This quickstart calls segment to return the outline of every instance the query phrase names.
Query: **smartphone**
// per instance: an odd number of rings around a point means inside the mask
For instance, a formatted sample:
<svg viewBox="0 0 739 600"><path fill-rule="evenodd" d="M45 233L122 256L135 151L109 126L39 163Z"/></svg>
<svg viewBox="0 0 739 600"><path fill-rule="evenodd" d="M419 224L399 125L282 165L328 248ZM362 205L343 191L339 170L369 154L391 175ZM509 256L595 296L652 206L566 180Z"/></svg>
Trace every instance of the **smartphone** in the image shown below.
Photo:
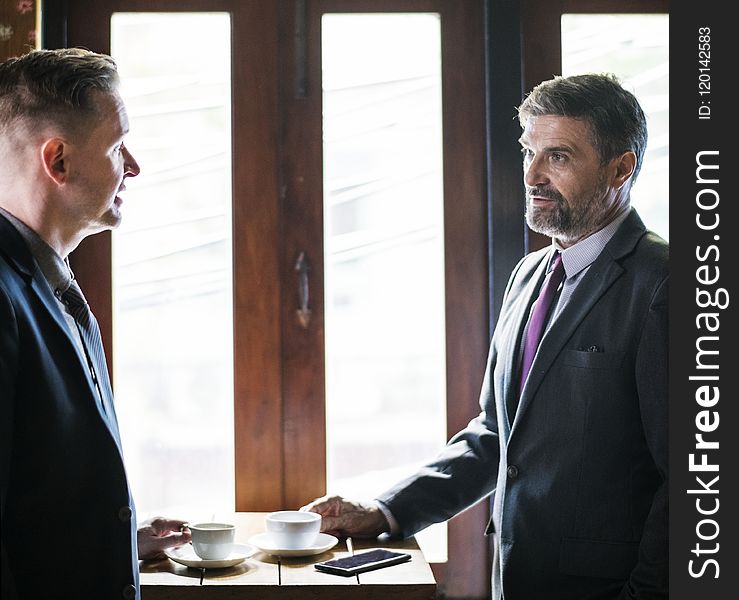
<svg viewBox="0 0 739 600"><path fill-rule="evenodd" d="M406 553L391 551L384 549L376 549L350 556L318 563L315 564L315 568L320 571L345 576L350 576L359 573L377 569L411 560L411 555Z"/></svg>

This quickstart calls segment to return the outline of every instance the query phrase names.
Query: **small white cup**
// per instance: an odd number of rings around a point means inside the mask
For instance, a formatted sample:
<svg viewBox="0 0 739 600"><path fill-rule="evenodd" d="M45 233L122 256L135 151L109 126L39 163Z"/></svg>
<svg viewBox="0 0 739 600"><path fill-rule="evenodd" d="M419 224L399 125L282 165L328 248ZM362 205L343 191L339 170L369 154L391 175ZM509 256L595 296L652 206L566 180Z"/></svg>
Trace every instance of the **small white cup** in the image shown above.
<svg viewBox="0 0 739 600"><path fill-rule="evenodd" d="M192 543L194 551L201 559L208 560L219 560L227 558L232 551L235 535L235 526L231 524L206 522L192 525L188 525L192 535Z"/></svg>
<svg viewBox="0 0 739 600"><path fill-rule="evenodd" d="M271 512L265 519L266 528L272 542L280 549L300 549L307 548L314 544L320 532L321 522L321 515L313 512L293 510Z"/></svg>

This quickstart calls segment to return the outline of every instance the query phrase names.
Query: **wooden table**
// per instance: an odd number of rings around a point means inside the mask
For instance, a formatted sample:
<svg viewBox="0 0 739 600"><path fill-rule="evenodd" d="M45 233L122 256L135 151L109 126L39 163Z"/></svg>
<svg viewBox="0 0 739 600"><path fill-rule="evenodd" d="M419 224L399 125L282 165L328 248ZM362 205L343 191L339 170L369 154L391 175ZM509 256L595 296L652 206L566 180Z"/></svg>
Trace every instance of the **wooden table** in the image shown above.
<svg viewBox="0 0 739 600"><path fill-rule="evenodd" d="M277 557L258 551L241 564L225 569L204 570L189 568L169 560L140 563L142 600L235 600L240 598L262 600L433 600L436 595L436 584L430 568L414 539L394 540L380 538L376 540L354 540L340 541L338 545L323 554L305 557ZM312 566L317 562L345 556L371 548L401 549L412 555L411 561L350 577L345 577L319 572ZM233 520L237 528L236 543L247 543L250 537L265 530L264 519L267 513L235 513Z"/></svg>

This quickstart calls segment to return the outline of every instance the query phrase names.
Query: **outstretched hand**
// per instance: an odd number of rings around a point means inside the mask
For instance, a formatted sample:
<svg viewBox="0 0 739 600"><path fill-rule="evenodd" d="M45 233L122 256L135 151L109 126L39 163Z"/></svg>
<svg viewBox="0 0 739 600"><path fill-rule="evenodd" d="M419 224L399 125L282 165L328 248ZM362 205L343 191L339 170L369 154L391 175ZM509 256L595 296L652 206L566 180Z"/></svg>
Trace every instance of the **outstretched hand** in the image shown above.
<svg viewBox="0 0 739 600"><path fill-rule="evenodd" d="M383 513L374 503L348 500L340 496L324 496L313 501L299 509L315 512L322 516L321 531L340 537L374 538L385 532L389 531L390 527Z"/></svg>
<svg viewBox="0 0 739 600"><path fill-rule="evenodd" d="M138 554L141 560L157 560L165 557L164 550L183 545L191 541L191 532L187 529L185 521L160 517L155 517L140 524L137 533Z"/></svg>

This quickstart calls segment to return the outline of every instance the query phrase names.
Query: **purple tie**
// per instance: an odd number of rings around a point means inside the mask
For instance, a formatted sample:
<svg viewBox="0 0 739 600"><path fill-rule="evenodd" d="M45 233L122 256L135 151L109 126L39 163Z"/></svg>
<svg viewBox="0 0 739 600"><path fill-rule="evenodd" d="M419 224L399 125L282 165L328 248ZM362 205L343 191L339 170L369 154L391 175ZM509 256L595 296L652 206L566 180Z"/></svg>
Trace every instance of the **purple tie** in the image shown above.
<svg viewBox="0 0 739 600"><path fill-rule="evenodd" d="M522 391L532 365L539 344L541 340L554 297L559 286L563 279L565 274L561 253L557 252L551 270L547 275L539 295L534 305L530 320L523 351L521 370L520 391Z"/></svg>

